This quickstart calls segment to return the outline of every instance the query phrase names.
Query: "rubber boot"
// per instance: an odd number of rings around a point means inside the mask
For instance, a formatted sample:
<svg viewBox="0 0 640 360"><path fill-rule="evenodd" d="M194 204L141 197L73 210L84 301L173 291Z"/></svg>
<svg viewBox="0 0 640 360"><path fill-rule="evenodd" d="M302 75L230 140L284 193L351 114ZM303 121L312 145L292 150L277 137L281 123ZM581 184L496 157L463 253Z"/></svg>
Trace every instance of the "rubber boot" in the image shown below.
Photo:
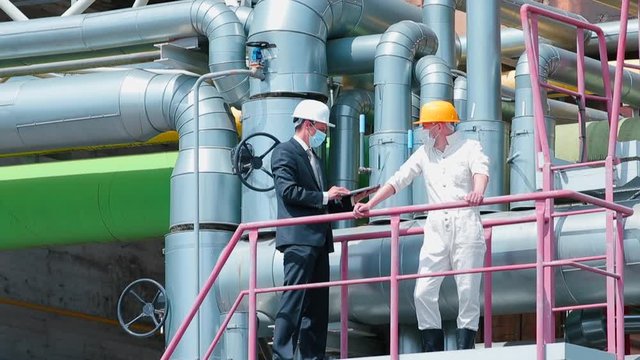
<svg viewBox="0 0 640 360"><path fill-rule="evenodd" d="M421 330L422 348L422 352L429 352L444 351L444 333L442 329L427 329Z"/></svg>
<svg viewBox="0 0 640 360"><path fill-rule="evenodd" d="M457 347L458 350L465 349L473 349L475 346L475 341L476 331L471 330L469 329L463 328L461 329L457 329L456 333Z"/></svg>

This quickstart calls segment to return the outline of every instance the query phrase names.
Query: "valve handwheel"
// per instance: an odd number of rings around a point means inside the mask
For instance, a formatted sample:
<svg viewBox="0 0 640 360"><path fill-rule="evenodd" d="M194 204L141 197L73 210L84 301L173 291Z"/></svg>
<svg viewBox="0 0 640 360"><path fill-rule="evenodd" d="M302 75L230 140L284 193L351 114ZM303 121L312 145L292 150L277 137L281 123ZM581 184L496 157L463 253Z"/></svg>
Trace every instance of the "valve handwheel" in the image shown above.
<svg viewBox="0 0 640 360"><path fill-rule="evenodd" d="M274 177L272 173L264 167L264 159L280 142L275 136L265 132L257 132L244 139L232 150L231 155L232 159L233 173L238 176L241 182L247 187L255 191L266 192L274 189L275 184L268 187L259 187L251 184L248 180L255 169L261 171L273 179ZM260 155L255 155L254 147L249 140L260 137L266 137L274 143L269 148Z"/></svg>
<svg viewBox="0 0 640 360"><path fill-rule="evenodd" d="M167 295L165 289L157 282L151 279L146 279L142 278L133 282L126 287L121 294L117 304L117 314L120 325L128 334L138 337L148 337L152 335L162 327L165 321L168 310ZM136 325L136 330L132 329Z"/></svg>

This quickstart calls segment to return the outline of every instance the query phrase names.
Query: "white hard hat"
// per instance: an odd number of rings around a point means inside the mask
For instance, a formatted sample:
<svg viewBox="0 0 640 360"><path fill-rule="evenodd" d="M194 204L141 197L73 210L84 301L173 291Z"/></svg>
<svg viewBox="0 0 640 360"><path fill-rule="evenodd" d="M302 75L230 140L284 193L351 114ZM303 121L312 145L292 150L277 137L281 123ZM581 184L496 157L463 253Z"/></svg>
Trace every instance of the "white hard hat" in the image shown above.
<svg viewBox="0 0 640 360"><path fill-rule="evenodd" d="M306 100L302 100L296 107L292 115L294 119L309 120L317 122L323 123L330 127L336 127L329 122L330 111L327 105L319 101L315 100Z"/></svg>

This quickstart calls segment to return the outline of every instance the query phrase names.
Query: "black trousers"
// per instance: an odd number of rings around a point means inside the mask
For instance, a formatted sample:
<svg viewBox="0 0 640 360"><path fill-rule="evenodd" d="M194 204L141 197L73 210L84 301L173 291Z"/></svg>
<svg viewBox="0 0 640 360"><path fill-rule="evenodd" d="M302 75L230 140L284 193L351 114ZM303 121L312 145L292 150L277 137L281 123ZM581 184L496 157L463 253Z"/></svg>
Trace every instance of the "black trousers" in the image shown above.
<svg viewBox="0 0 640 360"><path fill-rule="evenodd" d="M273 345L273 360L293 360L296 348L299 339L299 354L302 359L324 359L327 338L329 297L329 287L283 292L278 313L275 322ZM329 281L329 267L328 252L325 247L316 247L300 245L289 245L284 250L284 285L296 285Z"/></svg>

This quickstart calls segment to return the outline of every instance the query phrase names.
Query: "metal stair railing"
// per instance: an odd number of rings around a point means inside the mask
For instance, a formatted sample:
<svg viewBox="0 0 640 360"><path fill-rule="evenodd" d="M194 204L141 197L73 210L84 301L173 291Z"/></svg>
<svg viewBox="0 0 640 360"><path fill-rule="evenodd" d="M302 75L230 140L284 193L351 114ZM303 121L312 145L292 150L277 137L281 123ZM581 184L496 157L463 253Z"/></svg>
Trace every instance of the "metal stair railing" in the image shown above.
<svg viewBox="0 0 640 360"><path fill-rule="evenodd" d="M370 216L391 216L391 230L361 234L344 235L335 238L335 242L345 242L391 236L391 264L390 275L373 278L347 280L348 254L342 254L341 281L336 281L293 286L285 286L257 289L257 249L259 229L286 226L329 222L354 219L352 213L331 214L242 224L239 226L222 252L210 275L199 292L191 309L167 347L161 359L168 360L172 355L220 273L224 265L244 233L249 232L250 254L249 288L240 292L203 358L208 359L221 338L233 314L244 298L248 296L249 306L249 338L248 349L249 359L257 359L257 294L278 291L307 289L319 287L338 286L345 288L350 285L388 281L390 286L390 359L399 360L398 323L398 311L399 281L427 277L444 276L460 274L519 270L540 267L539 262L501 266L489 266L461 271L448 271L424 275L418 274L399 275L399 246L400 236L422 233L422 229L400 229L400 214L469 207L465 200L447 203L410 206L370 211ZM626 216L633 215L633 210L627 207L570 190L558 190L487 198L481 204L486 205L500 204L516 201L524 201L566 198L604 208ZM559 260L545 265L554 266L569 265L610 277L616 277L616 274L581 264L581 262L603 259L603 255L589 257ZM482 224L488 229L497 226L535 221L537 217L529 216L517 218L485 220ZM341 334L347 334L348 302L344 300L341 304L341 313L347 314L341 318ZM341 346L341 357L346 358L348 347L344 342ZM566 216L585 213L587 211L574 211L555 215ZM491 292L490 284L484 291ZM341 336L342 342L346 338Z"/></svg>
<svg viewBox="0 0 640 360"><path fill-rule="evenodd" d="M537 166L542 172L543 192L553 191L554 172L589 166L605 166L605 201L613 203L614 167L619 161L615 154L620 107L629 0L622 0L620 29L613 92L611 88L605 36L602 30L597 26L530 5L523 5L520 12L530 70L533 98L535 129L535 146ZM553 226L553 217L565 215L555 213L553 199L535 201L538 229L537 326L536 340L537 360L545 359L545 345L554 341L555 335L553 312L605 307L607 311L607 333L608 351L615 354L617 360L624 359L624 273L623 216L618 212L610 209L606 210L606 272L599 272L607 276L606 288L607 298L606 303L591 304L563 307L555 307L555 301L553 267L559 264L553 258L555 251L555 236ZM587 162L586 142L582 143L580 162L572 164L553 167L544 119L541 88L550 89L577 98L579 109L585 110L587 100L605 101L609 117L609 126L608 151L606 160ZM577 65L577 91L572 91L540 81L538 74L539 69L538 58L539 49L538 24L538 17L546 17L576 27ZM602 96L587 94L585 90L584 53L584 30L592 31L597 34L604 92ZM581 139L586 139L584 111L579 111L578 120Z"/></svg>

